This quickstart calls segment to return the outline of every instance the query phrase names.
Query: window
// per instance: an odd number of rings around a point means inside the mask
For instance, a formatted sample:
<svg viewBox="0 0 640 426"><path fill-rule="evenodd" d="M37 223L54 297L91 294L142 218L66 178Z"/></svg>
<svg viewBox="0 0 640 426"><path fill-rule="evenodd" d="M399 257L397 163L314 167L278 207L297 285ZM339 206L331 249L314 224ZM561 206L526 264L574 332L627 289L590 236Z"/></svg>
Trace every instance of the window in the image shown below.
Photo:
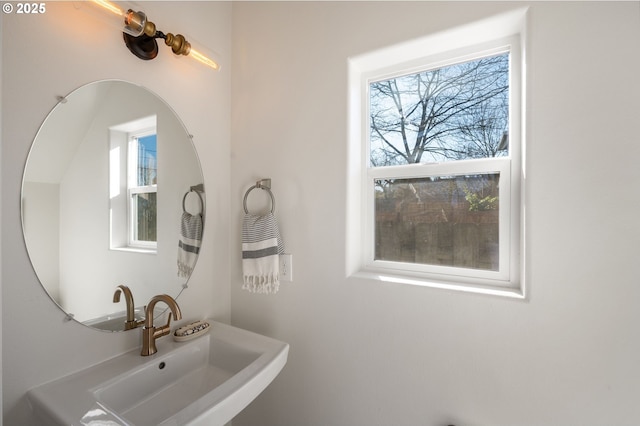
<svg viewBox="0 0 640 426"><path fill-rule="evenodd" d="M129 246L155 248L157 243L156 228L157 204L157 147L155 129L144 132L130 134L129 145L128 195L129 201Z"/></svg>
<svg viewBox="0 0 640 426"><path fill-rule="evenodd" d="M351 150L351 157L359 157L360 176L350 190L359 193L350 209L351 223L358 227L350 233L355 272L371 277L393 281L501 294L520 297L524 294L520 271L521 195L521 58L519 33L484 41L473 37L474 31L465 27L449 38L439 35L351 60L350 69L352 119L360 123L351 129L350 139L361 148ZM436 44L441 50L419 58L414 52L430 51ZM465 39L471 41L466 46L459 43ZM360 224L356 225L356 216L360 216Z"/></svg>

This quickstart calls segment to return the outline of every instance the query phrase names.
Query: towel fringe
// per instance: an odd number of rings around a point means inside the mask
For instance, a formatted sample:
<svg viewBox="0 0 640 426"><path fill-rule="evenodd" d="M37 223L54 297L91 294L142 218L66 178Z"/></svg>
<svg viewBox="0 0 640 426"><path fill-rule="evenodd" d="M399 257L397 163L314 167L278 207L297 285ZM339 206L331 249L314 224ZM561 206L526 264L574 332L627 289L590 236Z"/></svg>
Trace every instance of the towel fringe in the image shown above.
<svg viewBox="0 0 640 426"><path fill-rule="evenodd" d="M185 263L180 260L177 261L178 272L178 276L185 277L189 277L193 271L193 265L190 265Z"/></svg>
<svg viewBox="0 0 640 426"><path fill-rule="evenodd" d="M263 275L259 276L251 275L244 275L244 283L242 289L255 293L266 294L273 294L278 292L279 288L279 274L271 274L267 275Z"/></svg>

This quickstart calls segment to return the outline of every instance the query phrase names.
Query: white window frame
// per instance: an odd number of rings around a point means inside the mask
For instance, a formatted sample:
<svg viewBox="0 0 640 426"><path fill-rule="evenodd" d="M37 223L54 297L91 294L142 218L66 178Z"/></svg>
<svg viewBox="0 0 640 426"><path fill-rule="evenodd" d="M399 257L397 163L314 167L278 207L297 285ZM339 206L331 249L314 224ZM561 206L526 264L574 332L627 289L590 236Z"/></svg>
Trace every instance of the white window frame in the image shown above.
<svg viewBox="0 0 640 426"><path fill-rule="evenodd" d="M157 250L157 241L141 241L136 238L137 232L137 207L134 201L134 195L148 193L157 193L157 184L142 186L137 186L137 178L139 158L138 157L138 139L150 135L156 134L156 127L152 128L142 129L128 134L127 177L128 184L127 189L128 202L127 205L128 229L128 246L130 247Z"/></svg>
<svg viewBox="0 0 640 426"><path fill-rule="evenodd" d="M523 261L524 257L522 204L523 195L524 97L524 48L526 9L521 9L493 18L351 59L349 65L350 146L349 155L350 170L347 227L347 274L352 276L406 284L412 284L521 298L525 297ZM374 168L370 166L369 125L369 85L373 82L495 55L506 52L510 53L509 88L509 156L428 164L415 164ZM499 207L499 267L498 271L375 260L374 180L378 179L465 175L471 175L475 173L500 172Z"/></svg>

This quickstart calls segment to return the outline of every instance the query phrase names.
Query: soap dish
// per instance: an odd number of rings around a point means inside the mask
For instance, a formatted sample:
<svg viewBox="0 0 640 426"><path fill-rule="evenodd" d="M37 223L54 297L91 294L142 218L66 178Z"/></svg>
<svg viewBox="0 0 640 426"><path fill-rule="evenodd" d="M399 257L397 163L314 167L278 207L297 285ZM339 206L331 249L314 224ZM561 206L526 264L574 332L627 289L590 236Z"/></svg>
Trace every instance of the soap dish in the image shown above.
<svg viewBox="0 0 640 426"><path fill-rule="evenodd" d="M174 332L173 336L174 340L180 342L190 340L205 334L209 331L210 325L207 321L198 321L184 326L179 328Z"/></svg>

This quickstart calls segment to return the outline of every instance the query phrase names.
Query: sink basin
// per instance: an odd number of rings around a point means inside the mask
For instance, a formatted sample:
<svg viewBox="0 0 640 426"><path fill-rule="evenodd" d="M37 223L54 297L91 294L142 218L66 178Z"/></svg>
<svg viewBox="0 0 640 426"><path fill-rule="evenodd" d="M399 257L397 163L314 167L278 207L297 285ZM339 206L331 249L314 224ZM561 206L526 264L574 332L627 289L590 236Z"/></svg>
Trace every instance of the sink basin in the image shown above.
<svg viewBox="0 0 640 426"><path fill-rule="evenodd" d="M210 320L210 332L189 342L175 342L168 336L157 341L158 353L148 357L142 357L137 349L89 368L35 388L28 392L28 399L38 419L45 424L60 425L143 426L224 425L249 404L281 371L287 360L289 346L285 343L241 329Z"/></svg>

